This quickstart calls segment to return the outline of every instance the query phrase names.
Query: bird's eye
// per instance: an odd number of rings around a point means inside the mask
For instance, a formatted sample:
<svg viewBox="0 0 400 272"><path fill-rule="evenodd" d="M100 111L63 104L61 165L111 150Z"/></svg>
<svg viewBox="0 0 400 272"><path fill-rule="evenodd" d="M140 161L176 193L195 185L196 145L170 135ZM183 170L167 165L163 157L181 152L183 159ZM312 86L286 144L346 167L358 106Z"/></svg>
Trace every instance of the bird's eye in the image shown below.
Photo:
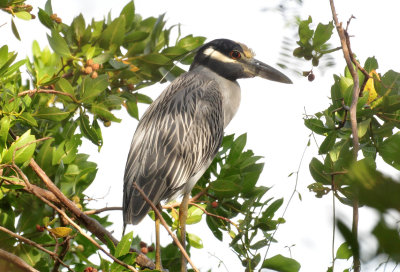
<svg viewBox="0 0 400 272"><path fill-rule="evenodd" d="M240 52L236 50L232 50L229 54L232 59L236 60L241 58L241 54Z"/></svg>

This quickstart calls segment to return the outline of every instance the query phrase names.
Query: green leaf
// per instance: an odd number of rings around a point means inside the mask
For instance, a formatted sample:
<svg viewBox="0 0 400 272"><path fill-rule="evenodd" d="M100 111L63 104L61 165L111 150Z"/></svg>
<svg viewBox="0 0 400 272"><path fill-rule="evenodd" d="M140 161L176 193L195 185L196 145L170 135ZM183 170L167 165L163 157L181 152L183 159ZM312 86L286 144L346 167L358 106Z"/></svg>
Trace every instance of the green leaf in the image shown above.
<svg viewBox="0 0 400 272"><path fill-rule="evenodd" d="M304 120L305 126L314 132L320 135L326 135L324 134L330 131L330 129L325 127L320 119L310 118L310 119L306 119Z"/></svg>
<svg viewBox="0 0 400 272"><path fill-rule="evenodd" d="M165 65L171 62L171 60L167 57L161 54L156 53L152 53L152 54L145 55L140 59L147 63L151 64L160 65Z"/></svg>
<svg viewBox="0 0 400 272"><path fill-rule="evenodd" d="M125 34L124 41L124 43L133 43L145 40L150 34L150 33L142 31L131 31L133 32L129 32L126 36Z"/></svg>
<svg viewBox="0 0 400 272"><path fill-rule="evenodd" d="M93 79L87 76L85 77L81 86L81 100L84 102L88 102L92 101L104 91L108 86L108 76L104 74L97 77L97 78Z"/></svg>
<svg viewBox="0 0 400 272"><path fill-rule="evenodd" d="M0 148L2 149L6 148L6 145L10 127L11 127L11 120L10 116L4 116L0 121Z"/></svg>
<svg viewBox="0 0 400 272"><path fill-rule="evenodd" d="M35 118L33 118L31 114L27 112L23 112L19 117L19 119L21 119L28 123L29 125L37 127L38 126L37 122Z"/></svg>
<svg viewBox="0 0 400 272"><path fill-rule="evenodd" d="M383 252L392 258L396 262L400 262L400 246L399 248L400 240L399 230L395 227L391 227L389 224L388 225L382 217L381 219L372 232L377 239L379 243L379 252Z"/></svg>
<svg viewBox="0 0 400 272"><path fill-rule="evenodd" d="M124 255L128 253L130 249L133 238L133 231L132 231L123 236L123 237L116 247L115 251L114 256L118 258L119 257Z"/></svg>
<svg viewBox="0 0 400 272"><path fill-rule="evenodd" d="M98 146L101 146L102 144L101 138L99 136L95 129L89 124L89 120L88 116L84 115L81 115L78 119L80 129L83 135L93 143Z"/></svg>
<svg viewBox="0 0 400 272"><path fill-rule="evenodd" d="M34 114L35 117L49 120L56 121L61 121L67 118L68 118L71 113L72 112L64 111L63 111L56 107L40 107L38 112Z"/></svg>
<svg viewBox="0 0 400 272"><path fill-rule="evenodd" d="M178 41L177 46L189 51L193 50L197 48L203 44L206 38L204 37L193 37L193 35L189 35L185 37Z"/></svg>
<svg viewBox="0 0 400 272"><path fill-rule="evenodd" d="M370 117L369 119L363 121L359 123L358 122L357 129L357 133L359 138L362 138L366 133L370 125L371 121Z"/></svg>
<svg viewBox="0 0 400 272"><path fill-rule="evenodd" d="M111 57L112 59L112 55L108 53L103 53L93 58L93 62L95 63L102 64L110 60Z"/></svg>
<svg viewBox="0 0 400 272"><path fill-rule="evenodd" d="M203 244L202 239L198 236L192 233L187 233L187 237L190 245L195 248L199 249L203 248Z"/></svg>
<svg viewBox="0 0 400 272"><path fill-rule="evenodd" d="M351 256L352 258L352 254L351 247L347 244L349 243L343 242L337 250L336 255L336 259L344 259L348 260Z"/></svg>
<svg viewBox="0 0 400 272"><path fill-rule="evenodd" d="M127 26L133 22L134 21L135 13L135 6L133 1L129 1L128 4L125 5L120 14L121 17L123 15L128 23Z"/></svg>
<svg viewBox="0 0 400 272"><path fill-rule="evenodd" d="M99 43L102 48L107 50L108 49L112 46L116 48L120 46L123 42L124 41L125 27L125 16L121 16L121 17L116 18L103 32L100 37Z"/></svg>
<svg viewBox="0 0 400 272"><path fill-rule="evenodd" d="M329 173L329 171L318 159L314 158L311 161L309 166L310 172L315 181L319 182L326 185L329 184L331 184L331 180L329 175L326 173Z"/></svg>
<svg viewBox="0 0 400 272"><path fill-rule="evenodd" d="M228 161L234 161L239 157L243 150L247 141L247 134L245 133L235 139L232 145L230 152L229 151Z"/></svg>
<svg viewBox="0 0 400 272"><path fill-rule="evenodd" d="M57 238L62 238L68 236L72 231L72 229L68 227L58 227L50 229L49 228L49 232L53 233Z"/></svg>
<svg viewBox="0 0 400 272"><path fill-rule="evenodd" d="M203 213L204 213L201 209L195 206L192 206L188 209L187 214L186 224L188 224L188 225L197 223L201 221ZM206 205L203 205L203 207L204 209Z"/></svg>
<svg viewBox="0 0 400 272"><path fill-rule="evenodd" d="M55 30L54 29L51 31L52 35L51 36L47 35L48 40L51 47L54 51L56 53L61 56L68 57L72 56L71 55L68 45L64 38Z"/></svg>
<svg viewBox="0 0 400 272"><path fill-rule="evenodd" d="M47 14L53 14L52 3L51 5L51 0L47 0L45 6L45 10Z"/></svg>
<svg viewBox="0 0 400 272"><path fill-rule="evenodd" d="M92 104L90 108L90 111L95 114L99 116L104 119L115 122L121 122L121 119L120 119L116 117L109 111L105 105L101 104Z"/></svg>
<svg viewBox="0 0 400 272"><path fill-rule="evenodd" d="M275 256L265 260L264 261L261 267L261 268L265 268L275 270L273 271L288 272L296 272L300 270L300 264L295 260L294 259L285 257L279 254Z"/></svg>
<svg viewBox="0 0 400 272"><path fill-rule="evenodd" d="M364 65L364 69L369 73L374 70L378 69L378 63L375 57L371 57L366 60Z"/></svg>
<svg viewBox="0 0 400 272"><path fill-rule="evenodd" d="M86 27L84 18L82 14L79 14L79 16L75 17L71 25L75 37L78 42L80 42L85 33Z"/></svg>
<svg viewBox="0 0 400 272"><path fill-rule="evenodd" d="M300 22L299 27L298 34L299 32L300 41L301 43L306 44L312 37L314 33L314 31L309 28L309 26L312 21L312 17L310 15L307 20L304 20Z"/></svg>
<svg viewBox="0 0 400 272"><path fill-rule="evenodd" d="M380 156L382 157L385 162L397 169L400 170L400 155L399 157L400 151L400 132L389 137L380 145L379 152Z"/></svg>
<svg viewBox="0 0 400 272"><path fill-rule="evenodd" d="M48 28L51 29L53 28L55 23L50 17L48 13L46 13L43 9L39 8L38 16L41 23Z"/></svg>
<svg viewBox="0 0 400 272"><path fill-rule="evenodd" d="M11 25L12 31L15 37L20 41L21 41L21 39L16 26L13 19L11 19Z"/></svg>
<svg viewBox="0 0 400 272"><path fill-rule="evenodd" d="M315 31L313 39L313 46L317 48L321 47L324 44L331 38L333 32L334 26L332 21L327 24L326 25L321 23L319 23Z"/></svg>
<svg viewBox="0 0 400 272"><path fill-rule="evenodd" d="M228 180L222 180L218 179L210 184L211 189L215 192L215 196L218 197L227 197L225 198L233 197L239 194L241 188L238 184L232 181Z"/></svg>
<svg viewBox="0 0 400 272"><path fill-rule="evenodd" d="M132 101L127 101L126 104L128 113L134 118L138 120L139 120L139 116L137 103Z"/></svg>
<svg viewBox="0 0 400 272"><path fill-rule="evenodd" d="M29 161L32 156L34 152L36 147L36 143L31 143L35 141L35 136L30 134L30 130L28 130L14 142L12 143L10 147L5 153L1 161L3 164L12 162L14 155L14 162L18 164L21 164L27 162L25 161ZM14 154L14 150L15 152L15 157Z"/></svg>
<svg viewBox="0 0 400 272"><path fill-rule="evenodd" d="M329 152L331 150L335 143L336 142L337 134L335 131L331 131L333 132L328 133L328 135L321 144L319 150L319 154L325 154Z"/></svg>
<svg viewBox="0 0 400 272"><path fill-rule="evenodd" d="M71 94L74 98L75 96L74 90L73 88L69 81L63 78L61 78L57 81L56 86L56 90L59 90L66 93Z"/></svg>
<svg viewBox="0 0 400 272"><path fill-rule="evenodd" d="M15 16L21 19L26 20L28 21L32 19L32 17L30 13L25 11L22 11L14 13Z"/></svg>
<svg viewBox="0 0 400 272"><path fill-rule="evenodd" d="M268 218L272 218L277 210L280 208L283 203L283 198L281 198L276 200L272 203L271 203L263 213L263 218L267 219Z"/></svg>

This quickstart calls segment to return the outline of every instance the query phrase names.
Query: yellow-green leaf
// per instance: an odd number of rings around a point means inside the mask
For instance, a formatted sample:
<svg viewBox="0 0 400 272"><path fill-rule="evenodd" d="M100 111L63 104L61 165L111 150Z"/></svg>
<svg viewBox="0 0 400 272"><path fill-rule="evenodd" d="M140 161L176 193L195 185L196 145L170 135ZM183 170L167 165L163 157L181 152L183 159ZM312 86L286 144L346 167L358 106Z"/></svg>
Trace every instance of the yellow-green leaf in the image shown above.
<svg viewBox="0 0 400 272"><path fill-rule="evenodd" d="M55 227L57 228L50 229L48 230L58 238L62 238L67 236L71 233L72 229L67 227Z"/></svg>

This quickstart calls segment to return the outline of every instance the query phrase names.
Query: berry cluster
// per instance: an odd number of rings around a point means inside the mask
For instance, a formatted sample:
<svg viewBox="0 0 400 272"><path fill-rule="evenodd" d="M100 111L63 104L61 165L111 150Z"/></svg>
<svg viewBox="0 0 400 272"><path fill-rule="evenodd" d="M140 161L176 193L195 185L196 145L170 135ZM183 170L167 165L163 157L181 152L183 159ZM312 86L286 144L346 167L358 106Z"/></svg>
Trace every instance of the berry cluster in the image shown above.
<svg viewBox="0 0 400 272"><path fill-rule="evenodd" d="M148 252L152 252L154 251L154 247L152 246L147 246L147 244L145 242L141 241L139 245L140 245L141 251L143 254L147 254Z"/></svg>
<svg viewBox="0 0 400 272"><path fill-rule="evenodd" d="M86 66L81 68L82 73L84 73L88 75L90 74L91 78L93 78L94 79L98 77L97 69L98 70L100 69L100 65L98 63L94 63L94 62L92 59L88 59L86 62Z"/></svg>
<svg viewBox="0 0 400 272"><path fill-rule="evenodd" d="M56 13L53 14L52 15L51 13L50 18L58 24L62 23L62 19L59 17L58 17Z"/></svg>

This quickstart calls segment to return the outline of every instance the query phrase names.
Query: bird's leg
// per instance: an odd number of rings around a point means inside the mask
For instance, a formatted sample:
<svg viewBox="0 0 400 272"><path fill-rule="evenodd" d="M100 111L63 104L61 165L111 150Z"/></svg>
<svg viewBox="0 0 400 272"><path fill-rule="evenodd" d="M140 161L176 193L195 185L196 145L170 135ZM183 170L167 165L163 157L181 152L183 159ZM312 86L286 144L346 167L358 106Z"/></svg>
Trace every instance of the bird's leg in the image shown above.
<svg viewBox="0 0 400 272"><path fill-rule="evenodd" d="M181 235L180 236L180 241L184 249L186 250L186 223L188 207L188 203L190 194L189 193L185 193L182 200L179 210L180 231ZM187 261L183 254L181 256L181 272L186 272L187 270Z"/></svg>
<svg viewBox="0 0 400 272"><path fill-rule="evenodd" d="M162 270L161 255L160 236L160 220L158 216L156 215L155 214L155 219L156 237L156 244L155 259L155 263L156 269L161 271ZM158 204L157 207L160 212L161 214L162 212L162 208L160 204Z"/></svg>

